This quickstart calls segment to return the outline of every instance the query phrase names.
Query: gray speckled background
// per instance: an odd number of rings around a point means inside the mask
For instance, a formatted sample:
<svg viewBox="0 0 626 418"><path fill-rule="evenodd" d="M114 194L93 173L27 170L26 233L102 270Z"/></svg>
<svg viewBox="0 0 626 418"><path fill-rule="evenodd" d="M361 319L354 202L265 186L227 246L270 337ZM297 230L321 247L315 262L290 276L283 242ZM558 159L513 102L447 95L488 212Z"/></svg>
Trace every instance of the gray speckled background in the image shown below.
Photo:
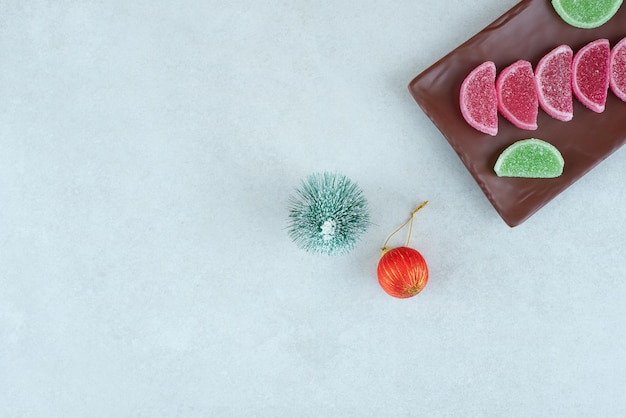
<svg viewBox="0 0 626 418"><path fill-rule="evenodd" d="M515 1L465 0L456 2L396 1L143 1L5 1L0 6L0 417L339 417L478 417L626 416L626 300L624 150L616 153L522 225L512 230L500 219L444 139L411 98L406 87L414 76L513 6ZM373 225L352 254L336 257L314 256L297 249L286 234L288 196L304 176L326 170L342 172L361 185L370 203ZM396 301L381 291L375 278L380 245L417 203L427 199L431 202L416 218L412 243L428 259L431 275L427 288L414 299Z"/></svg>

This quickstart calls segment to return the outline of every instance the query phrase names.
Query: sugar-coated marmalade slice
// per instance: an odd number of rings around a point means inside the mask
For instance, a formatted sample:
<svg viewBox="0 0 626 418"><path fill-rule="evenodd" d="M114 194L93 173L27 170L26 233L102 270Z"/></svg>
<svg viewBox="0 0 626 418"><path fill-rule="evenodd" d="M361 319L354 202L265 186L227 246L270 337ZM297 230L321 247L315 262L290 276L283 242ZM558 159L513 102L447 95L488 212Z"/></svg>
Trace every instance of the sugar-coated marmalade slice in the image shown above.
<svg viewBox="0 0 626 418"><path fill-rule="evenodd" d="M589 29L598 27L605 23L613 17L618 10L622 3L622 0L552 0L553 7L557 13L566 23L579 28Z"/></svg>
<svg viewBox="0 0 626 418"><path fill-rule="evenodd" d="M561 154L556 147L545 141L533 138L518 141L506 148L500 155L495 163L494 170L499 177L549 178L559 177L563 173L564 160Z"/></svg>
<svg viewBox="0 0 626 418"><path fill-rule="evenodd" d="M504 69L498 76L496 82L496 89L498 104L498 109L503 116L518 128L529 130L537 130L538 103L537 88L532 66L529 61L519 60Z"/></svg>
<svg viewBox="0 0 626 418"><path fill-rule="evenodd" d="M623 101L626 101L626 36L612 48L610 62L610 78L609 82L611 90L615 95Z"/></svg>
<svg viewBox="0 0 626 418"><path fill-rule="evenodd" d="M561 45L551 51L540 60L535 69L535 76L537 84L537 90L539 105L545 112L554 118L563 121L570 121L573 117L573 99L571 83L571 68L573 57L573 52L570 46L565 45Z"/></svg>
<svg viewBox="0 0 626 418"><path fill-rule="evenodd" d="M479 131L494 136L498 133L498 128L497 102L495 86L496 72L496 68L494 62L488 61L475 68L464 80L461 86L459 99L461 112L468 124Z"/></svg>
<svg viewBox="0 0 626 418"><path fill-rule="evenodd" d="M599 39L589 43L579 50L573 58L572 69L572 85L573 93L580 102L588 108L597 113L602 113L605 109L606 102L609 84L609 73L611 49L608 39Z"/></svg>

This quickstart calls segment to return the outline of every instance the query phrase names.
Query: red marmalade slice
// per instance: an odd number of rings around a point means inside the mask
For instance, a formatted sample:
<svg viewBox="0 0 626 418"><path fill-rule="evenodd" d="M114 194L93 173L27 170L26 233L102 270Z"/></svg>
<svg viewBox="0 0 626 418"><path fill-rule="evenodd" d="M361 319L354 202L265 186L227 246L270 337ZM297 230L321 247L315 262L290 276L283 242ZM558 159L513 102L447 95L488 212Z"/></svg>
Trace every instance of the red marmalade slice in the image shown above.
<svg viewBox="0 0 626 418"><path fill-rule="evenodd" d="M623 101L626 101L626 37L625 37L613 47L611 52L610 67L610 87L614 94Z"/></svg>
<svg viewBox="0 0 626 418"><path fill-rule="evenodd" d="M532 66L529 61L520 60L503 69L496 81L496 88L498 103L498 108L501 114L514 125L519 128L527 130L537 130L538 102L537 89Z"/></svg>
<svg viewBox="0 0 626 418"><path fill-rule="evenodd" d="M594 112L600 113L604 111L608 92L609 82L610 50L610 45L608 39L599 39L584 46L573 58L572 71L572 85L573 93L581 103Z"/></svg>

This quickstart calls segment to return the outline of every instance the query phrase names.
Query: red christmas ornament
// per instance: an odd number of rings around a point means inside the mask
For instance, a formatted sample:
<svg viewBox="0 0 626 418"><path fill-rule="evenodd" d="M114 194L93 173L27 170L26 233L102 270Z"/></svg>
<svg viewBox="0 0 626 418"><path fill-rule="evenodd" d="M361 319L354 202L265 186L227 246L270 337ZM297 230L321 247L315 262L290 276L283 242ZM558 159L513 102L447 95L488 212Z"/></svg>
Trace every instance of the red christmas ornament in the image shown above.
<svg viewBox="0 0 626 418"><path fill-rule="evenodd" d="M414 296L423 290L427 283L428 279L428 270L426 262L424 258L417 250L408 247L410 240L414 217L415 213L425 206L429 202L425 201L417 208L413 211L409 220L408 220L389 236L382 249L382 255L378 265L377 271L379 284L385 292L394 297L399 298L408 298ZM406 246L390 249L386 246L390 238L404 227L410 221L411 223Z"/></svg>

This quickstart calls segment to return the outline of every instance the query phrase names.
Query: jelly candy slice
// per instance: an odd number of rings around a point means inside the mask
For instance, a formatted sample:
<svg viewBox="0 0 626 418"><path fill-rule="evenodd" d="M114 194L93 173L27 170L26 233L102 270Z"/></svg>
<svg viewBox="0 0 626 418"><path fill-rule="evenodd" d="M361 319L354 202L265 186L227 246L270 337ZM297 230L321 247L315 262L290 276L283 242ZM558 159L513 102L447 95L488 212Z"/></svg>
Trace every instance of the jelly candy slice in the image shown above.
<svg viewBox="0 0 626 418"><path fill-rule="evenodd" d="M523 60L519 60L506 68L501 72L496 81L496 89L498 101L498 109L502 115L517 127L528 130L537 130L538 100L536 82L530 62Z"/></svg>
<svg viewBox="0 0 626 418"><path fill-rule="evenodd" d="M460 93L460 107L462 115L469 125L481 132L494 136L498 133L498 128L497 104L495 86L496 70L495 63L488 61L477 67L466 77L461 86Z"/></svg>
<svg viewBox="0 0 626 418"><path fill-rule="evenodd" d="M593 111L599 113L604 111L606 102L609 84L610 46L608 39L599 39L586 45L580 50L576 54L573 59L572 70L572 86L574 94L581 103Z"/></svg>
<svg viewBox="0 0 626 418"><path fill-rule="evenodd" d="M552 0L553 7L560 17L567 23L575 27L588 29L598 27L605 23L614 16L617 11L622 4L622 0Z"/></svg>
<svg viewBox="0 0 626 418"><path fill-rule="evenodd" d="M614 46L611 52L610 65L610 88L617 97L626 102L626 38L624 38Z"/></svg>
<svg viewBox="0 0 626 418"><path fill-rule="evenodd" d="M495 163L494 170L499 177L551 178L560 176L563 172L564 162L562 155L554 146L542 140L533 138L517 141L504 150Z"/></svg>
<svg viewBox="0 0 626 418"><path fill-rule="evenodd" d="M570 121L573 117L573 104L571 82L571 68L573 56L573 51L568 45L561 45L544 56L539 62L535 70L535 76L537 84L537 91L539 104L544 111L554 118L563 121Z"/></svg>

